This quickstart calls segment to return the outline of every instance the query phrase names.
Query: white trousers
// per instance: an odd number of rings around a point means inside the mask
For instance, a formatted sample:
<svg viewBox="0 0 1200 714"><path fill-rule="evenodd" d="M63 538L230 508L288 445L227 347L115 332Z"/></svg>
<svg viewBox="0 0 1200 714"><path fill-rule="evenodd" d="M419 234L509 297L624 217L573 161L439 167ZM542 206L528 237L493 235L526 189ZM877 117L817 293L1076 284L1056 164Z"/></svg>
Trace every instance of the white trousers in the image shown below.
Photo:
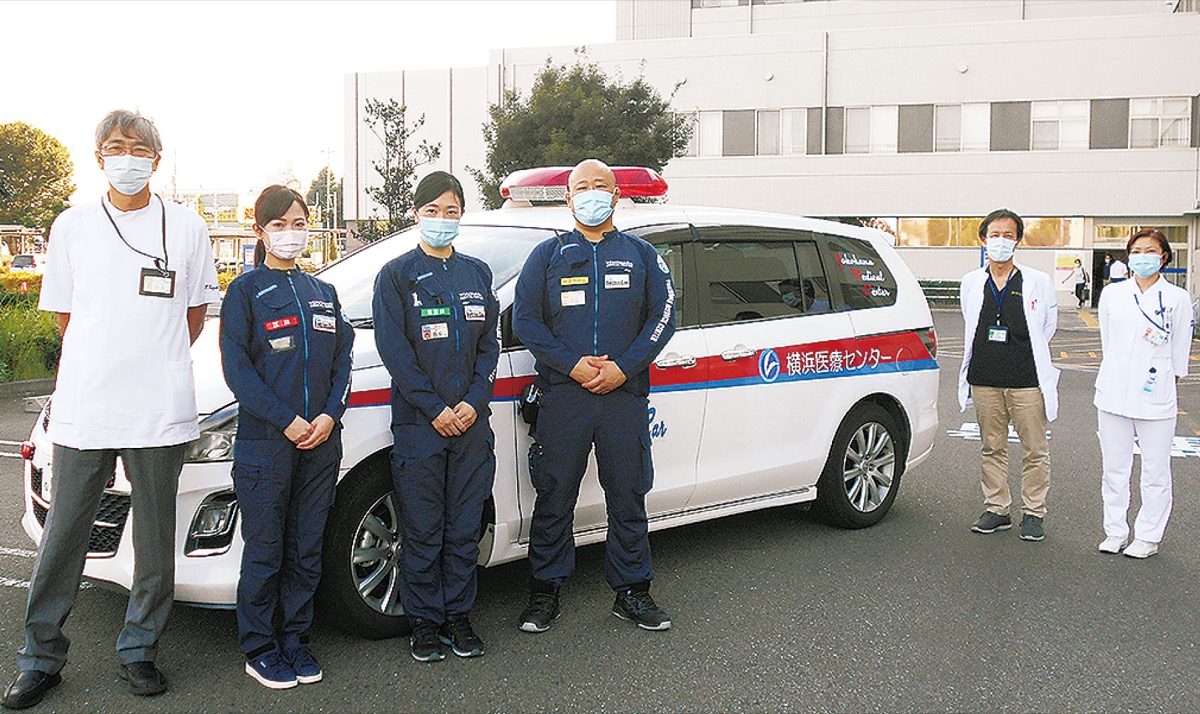
<svg viewBox="0 0 1200 714"><path fill-rule="evenodd" d="M1104 506L1104 530L1107 537L1127 538L1129 531L1127 516L1130 499L1134 439L1136 435L1141 452L1140 489L1142 502L1134 524L1134 539L1158 544L1162 540L1172 507L1171 447L1176 425L1176 418L1157 420L1132 419L1098 410L1099 432L1103 463L1102 493Z"/></svg>

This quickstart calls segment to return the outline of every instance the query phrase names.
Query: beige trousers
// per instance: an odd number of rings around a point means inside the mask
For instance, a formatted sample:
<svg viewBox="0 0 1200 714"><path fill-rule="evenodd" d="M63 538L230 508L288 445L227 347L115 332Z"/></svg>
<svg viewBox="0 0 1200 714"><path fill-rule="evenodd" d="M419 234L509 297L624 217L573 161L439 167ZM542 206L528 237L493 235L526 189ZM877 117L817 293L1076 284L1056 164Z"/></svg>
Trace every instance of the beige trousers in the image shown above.
<svg viewBox="0 0 1200 714"><path fill-rule="evenodd" d="M1047 433L1048 425L1041 388L1003 388L972 386L971 391L980 428L982 447L982 487L986 509L1001 515L1008 515L1012 501L1008 483L1008 467L1007 452L1009 423L1013 423L1024 452L1022 474L1022 513L1045 518L1047 496L1050 480L1050 463Z"/></svg>

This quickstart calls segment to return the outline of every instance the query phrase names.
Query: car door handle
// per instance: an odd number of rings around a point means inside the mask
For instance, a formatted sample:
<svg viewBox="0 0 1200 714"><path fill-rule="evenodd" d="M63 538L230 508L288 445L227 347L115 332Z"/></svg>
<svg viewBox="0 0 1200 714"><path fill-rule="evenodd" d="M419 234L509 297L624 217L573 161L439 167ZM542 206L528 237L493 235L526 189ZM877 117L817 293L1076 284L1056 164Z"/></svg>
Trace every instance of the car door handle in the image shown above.
<svg viewBox="0 0 1200 714"><path fill-rule="evenodd" d="M659 360L654 363L658 368L663 369L674 367L690 368L696 366L697 360L695 356L691 355L681 355L681 356Z"/></svg>
<svg viewBox="0 0 1200 714"><path fill-rule="evenodd" d="M748 357L752 357L756 355L758 351L756 349L748 348L734 348L734 349L723 351L720 356L727 361L732 361Z"/></svg>

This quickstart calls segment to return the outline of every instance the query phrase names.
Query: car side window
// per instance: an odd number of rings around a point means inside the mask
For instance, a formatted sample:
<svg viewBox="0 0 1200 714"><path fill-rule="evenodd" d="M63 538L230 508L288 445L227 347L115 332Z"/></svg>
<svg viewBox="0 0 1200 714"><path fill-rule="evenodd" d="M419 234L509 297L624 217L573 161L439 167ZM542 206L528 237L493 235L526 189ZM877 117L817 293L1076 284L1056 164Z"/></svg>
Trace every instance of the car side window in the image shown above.
<svg viewBox="0 0 1200 714"><path fill-rule="evenodd" d="M829 289L829 283L822 266L816 243L805 241L792 243L799 268L798 278L781 281L779 290L782 301L796 311L805 314L812 314L829 312L833 309Z"/></svg>
<svg viewBox="0 0 1200 714"><path fill-rule="evenodd" d="M669 270L675 295L673 315L676 328L684 328L699 324L688 298L689 280L685 267L688 251L685 246L693 240L693 234L690 226L677 224L668 224L637 227L626 231L642 238L653 245Z"/></svg>
<svg viewBox="0 0 1200 714"><path fill-rule="evenodd" d="M697 271L696 289L699 294L700 319L703 324L714 325L795 315L794 300L803 307L803 284L793 244L787 241L740 241L733 242L701 242L696 253Z"/></svg>
<svg viewBox="0 0 1200 714"><path fill-rule="evenodd" d="M863 309L893 305L896 301L896 281L878 253L867 241L843 236L827 235L827 245L832 256L837 280L840 284L842 297L847 310Z"/></svg>

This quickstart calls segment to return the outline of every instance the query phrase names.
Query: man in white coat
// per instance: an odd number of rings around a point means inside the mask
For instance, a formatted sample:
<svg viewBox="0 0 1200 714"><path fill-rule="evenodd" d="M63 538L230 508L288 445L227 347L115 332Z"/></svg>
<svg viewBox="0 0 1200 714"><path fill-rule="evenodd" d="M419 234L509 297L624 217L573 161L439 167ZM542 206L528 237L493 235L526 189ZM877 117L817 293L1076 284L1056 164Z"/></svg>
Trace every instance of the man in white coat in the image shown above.
<svg viewBox="0 0 1200 714"><path fill-rule="evenodd" d="M1058 415L1057 383L1059 372L1052 364L1048 345L1057 327L1057 304L1054 284L1048 274L1014 263L1014 250L1024 236L1023 220L1009 209L998 209L985 217L978 232L987 249L987 265L964 276L960 289L960 301L965 327L964 356L959 377L959 400L962 410L974 403L981 434L982 450L982 487L986 509L971 527L976 533L991 533L1012 528L1007 455L1009 423L1015 427L1023 449L1021 538L1030 541L1043 541L1050 467L1047 427Z"/></svg>

